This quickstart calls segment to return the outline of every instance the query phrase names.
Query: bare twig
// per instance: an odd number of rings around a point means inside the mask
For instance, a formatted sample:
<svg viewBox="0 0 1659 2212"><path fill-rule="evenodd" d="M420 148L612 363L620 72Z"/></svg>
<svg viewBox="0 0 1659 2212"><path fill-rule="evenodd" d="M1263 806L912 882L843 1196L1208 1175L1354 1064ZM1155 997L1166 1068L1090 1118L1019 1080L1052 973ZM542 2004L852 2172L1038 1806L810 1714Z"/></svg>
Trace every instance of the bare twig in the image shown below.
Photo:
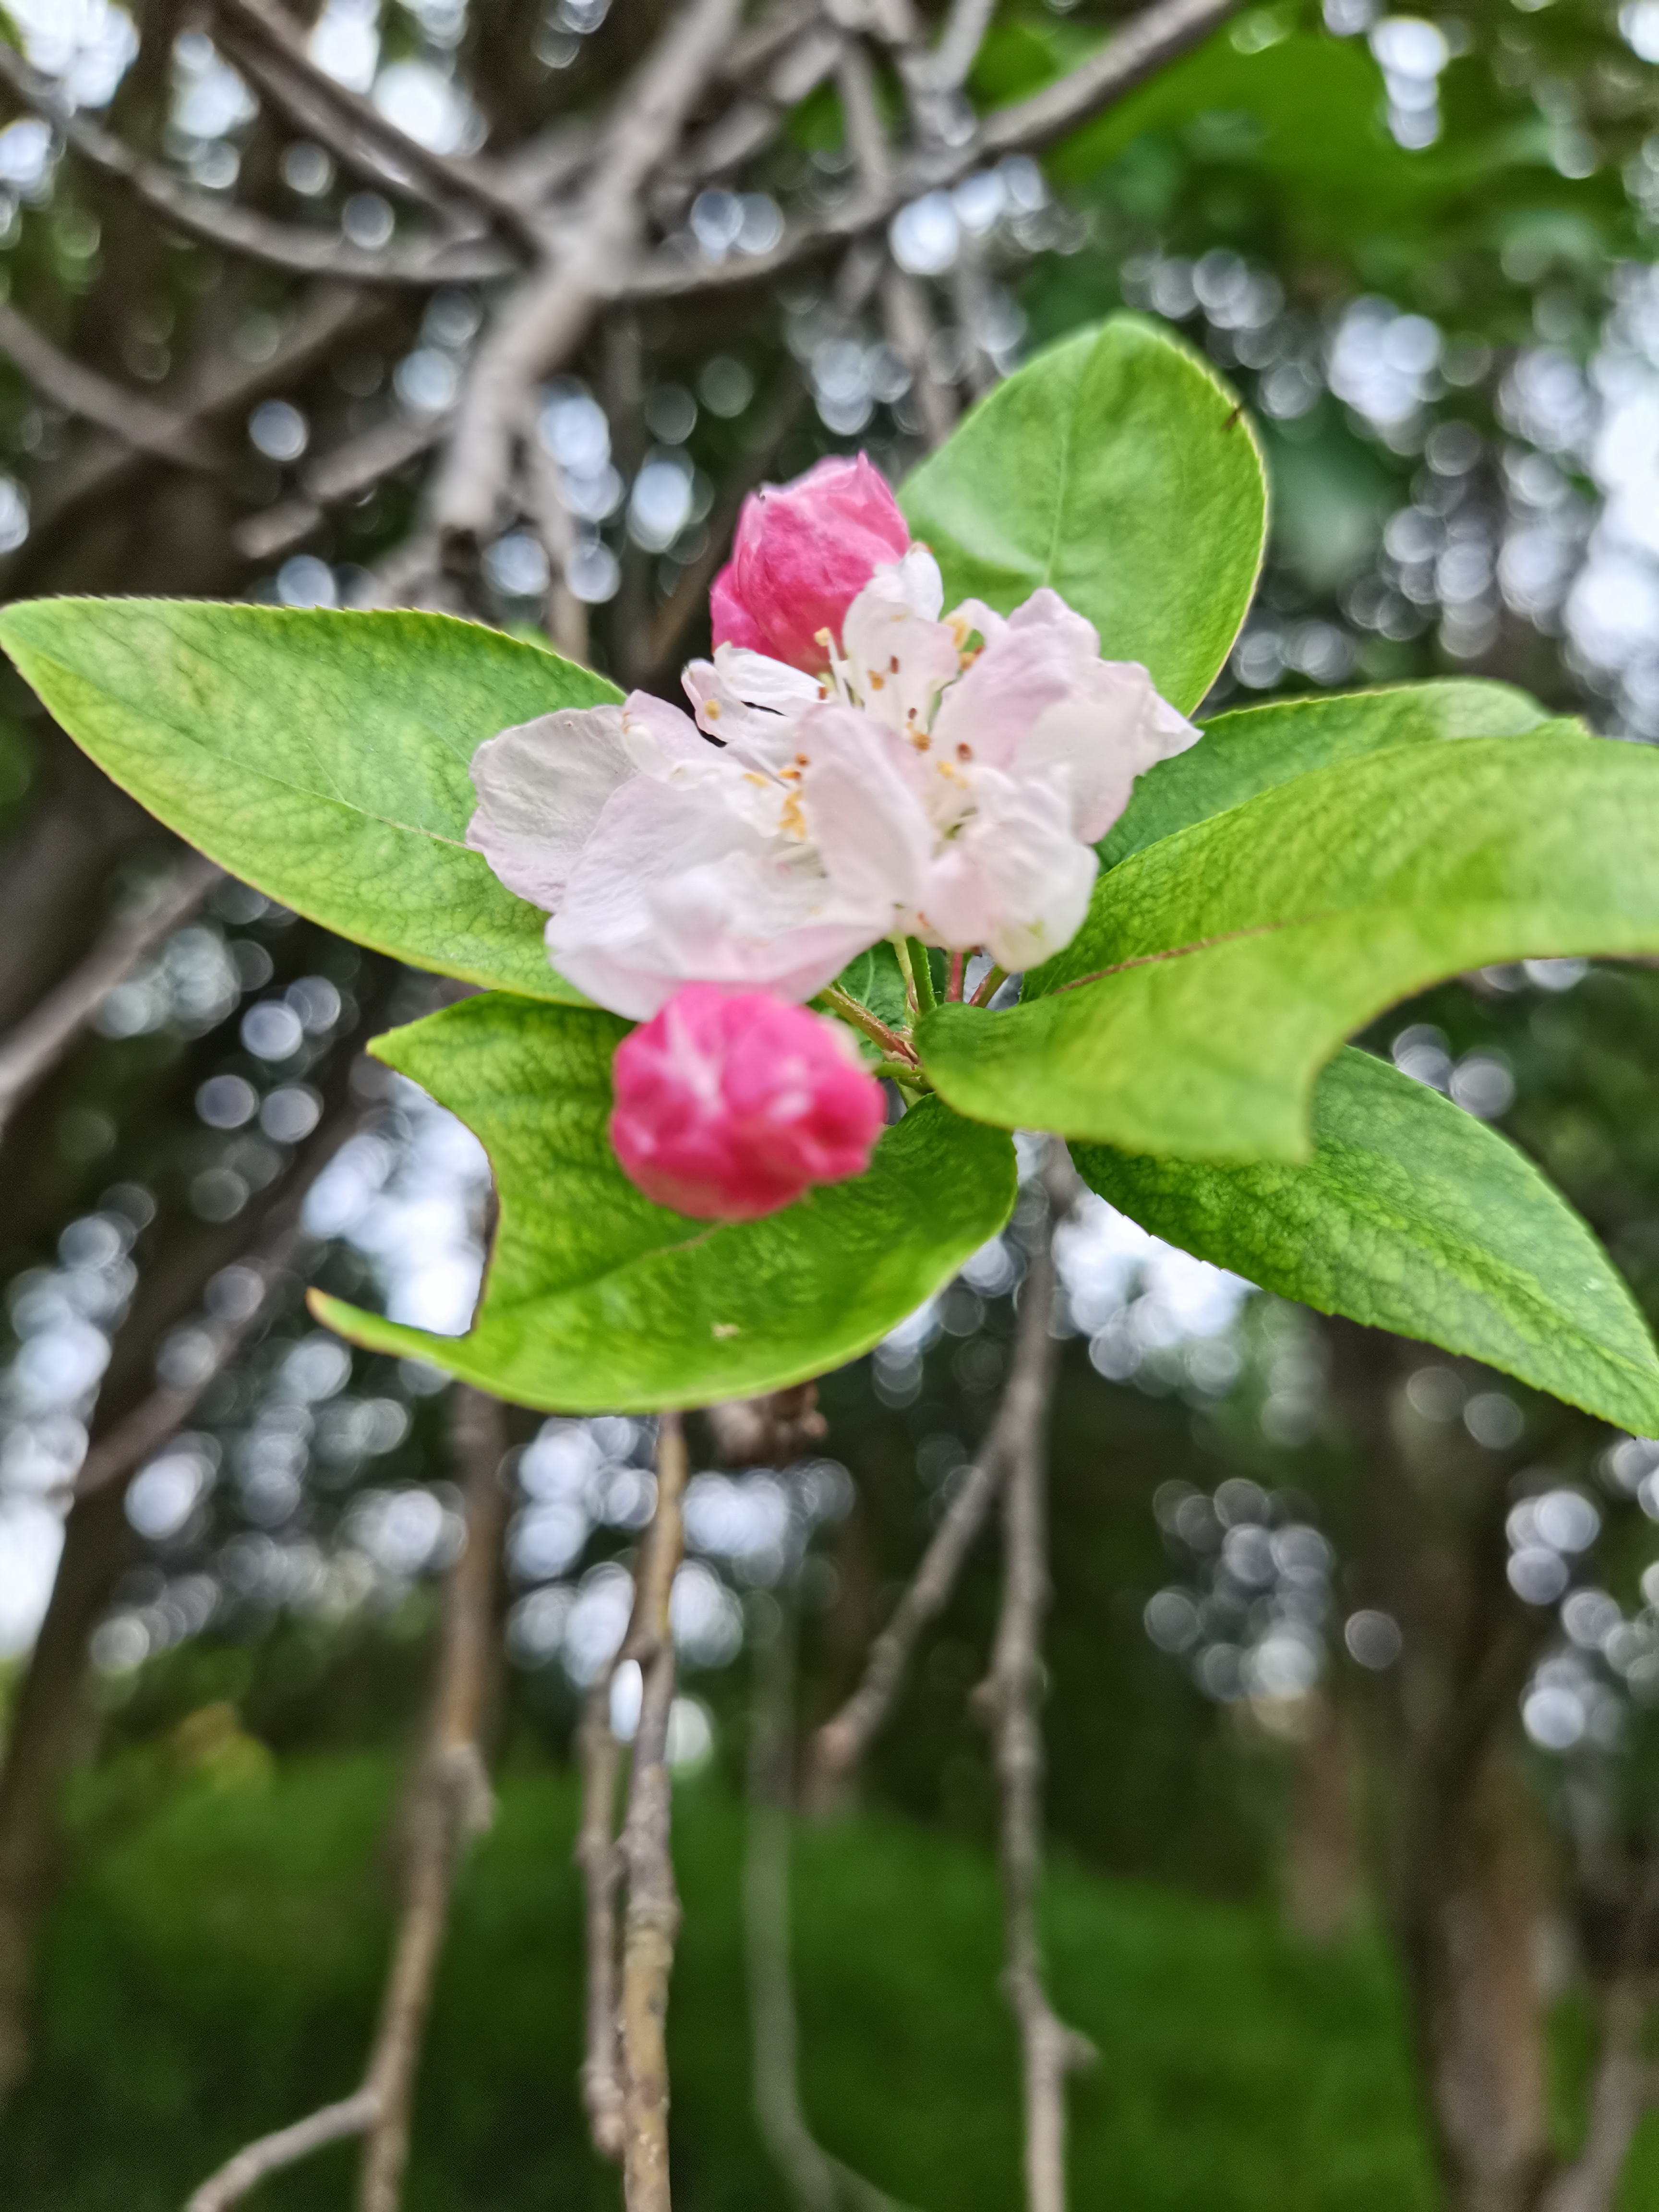
<svg viewBox="0 0 1659 2212"><path fill-rule="evenodd" d="M829 1424L818 1408L817 1382L809 1382L759 1397L719 1401L703 1409L722 1461L728 1466L787 1467L825 1437Z"/></svg>
<svg viewBox="0 0 1659 2212"><path fill-rule="evenodd" d="M1021 1293L1020 1322L1007 1382L996 1416L973 1463L963 1474L913 1578L871 1648L857 1689L814 1735L805 1795L814 1809L825 1809L887 1719L921 1635L948 1603L960 1573L995 1498L1036 1420L1041 1428L1053 1379L1054 1352L1047 1325L1052 1308L1052 1263L1046 1242Z"/></svg>
<svg viewBox="0 0 1659 2212"><path fill-rule="evenodd" d="M575 203L568 228L546 262L510 295L477 350L464 388L457 421L431 492L431 511L444 556L467 558L492 526L512 475L512 449L532 387L564 359L586 332L600 301L614 295L635 255L643 219L640 194L646 179L672 148L738 27L738 0L693 0L677 14L618 99L597 151L590 179Z"/></svg>
<svg viewBox="0 0 1659 2212"><path fill-rule="evenodd" d="M671 1856L671 1786L666 1753L676 1673L669 1607L672 1585L683 1552L682 1504L689 1466L679 1414L665 1411L659 1418L655 1510L642 1549L632 1620L622 1656L637 1661L641 1676L641 1701L633 1745L627 1815L619 1847L627 1878L619 2015L623 2065L624 2193L628 2212L669 2212L671 2200L667 2124L669 2089L665 2033L669 1984L680 1915Z"/></svg>
<svg viewBox="0 0 1659 2212"><path fill-rule="evenodd" d="M457 1867L468 1839L489 1823L492 1801L480 1747L489 1693L495 1650L495 1587L507 1504L499 1473L506 1443L502 1407L480 1392L455 1384L451 1437L465 1480L466 1540L448 1582L437 1684L426 1743L410 1802L402 1913L379 2026L364 2083L354 2095L246 2147L197 2190L185 2212L224 2212L266 2176L346 2136L368 2137L359 2197L360 2212L396 2212L408 2147L410 2099Z"/></svg>
<svg viewBox="0 0 1659 2212"><path fill-rule="evenodd" d="M792 1972L790 1880L793 1685L797 1613L793 1585L785 1584L773 1622L757 1635L743 1890L744 1948L750 2013L752 2095L757 2124L802 2212L894 2212L893 2200L828 2153L813 2136L801 2103L799 2074L799 2030Z"/></svg>
<svg viewBox="0 0 1659 2212"><path fill-rule="evenodd" d="M580 1736L584 1810L575 1853L583 1876L586 1902L586 2052L581 2072L582 2097L595 2148L605 2158L621 2160L624 2136L617 2013L617 1893L622 1867L613 1826L621 1754L609 1717L614 1668L605 1669L586 1694Z"/></svg>
<svg viewBox="0 0 1659 2212"><path fill-rule="evenodd" d="M114 988L142 965L196 908L221 874L217 866L192 854L141 908L118 915L79 965L0 1043L0 1132L19 1104L50 1074Z"/></svg>
<svg viewBox="0 0 1659 2212"><path fill-rule="evenodd" d="M362 2134L372 2120L374 2106L373 2093L366 2088L244 2147L230 2160L196 2190L188 2201L185 2212L222 2212L247 2196L260 2181L335 2142Z"/></svg>
<svg viewBox="0 0 1659 2212"><path fill-rule="evenodd" d="M1637 2128L1659 2094L1653 2066L1641 2049L1647 2002L1638 1976L1625 1974L1607 1989L1602 2008L1601 2046L1592 2082L1588 2126L1578 2154L1553 2176L1540 2199L1540 2212L1610 2212Z"/></svg>
<svg viewBox="0 0 1659 2212"><path fill-rule="evenodd" d="M38 390L54 404L112 433L128 445L161 459L198 470L211 466L213 456L191 425L139 394L130 392L67 356L10 305L0 301L0 349Z"/></svg>
<svg viewBox="0 0 1659 2212"><path fill-rule="evenodd" d="M955 185L977 167L1012 152L1040 149L1111 105L1237 13L1243 0L1159 0L1125 23L1102 52L1039 94L990 112L958 144L936 143L920 149L896 170L886 190L878 196L860 191L842 206L790 228L775 249L764 254L712 263L690 260L668 251L643 263L617 286L617 295L638 299L702 292L763 282L836 243L883 224L904 204L930 190Z"/></svg>
<svg viewBox="0 0 1659 2212"><path fill-rule="evenodd" d="M73 151L94 169L124 185L179 230L228 251L295 274L331 276L374 285L415 285L488 281L518 266L517 257L495 241L441 239L377 249L361 248L347 239L281 222L236 204L194 190L161 165L140 156L112 133L76 111L10 46L0 40L0 77L31 111L50 123Z"/></svg>
<svg viewBox="0 0 1659 2212"><path fill-rule="evenodd" d="M330 510L359 497L439 443L451 418L447 412L419 417L395 416L307 465L300 475L300 492L245 520L232 534L238 550L251 562L273 559L310 535Z"/></svg>
<svg viewBox="0 0 1659 2212"><path fill-rule="evenodd" d="M523 201L512 198L482 167L435 151L408 135L368 100L316 67L294 29L269 0L217 0L217 14L232 28L234 43L259 48L274 59L305 104L305 126L319 131L318 111L332 111L355 140L377 145L389 156L392 173L405 191L417 190L422 181L445 197L468 204L533 249L540 243L533 219ZM329 133L329 142L339 150L337 133Z"/></svg>
<svg viewBox="0 0 1659 2212"><path fill-rule="evenodd" d="M1005 1559L1003 1601L984 1701L992 1719L1000 1794L1000 1850L1004 1888L1007 1994L1019 2028L1023 2049L1027 2212L1065 2212L1064 2086L1067 2072L1093 2056L1091 2046L1059 2020L1046 1993L1035 1899L1041 1872L1043 1753L1039 1710L1043 1685L1041 1635L1049 1597L1046 1495L1047 1427L1058 1345L1050 1332L1055 1285L1052 1232L1075 1179L1056 1140L1051 1140L1048 1232L1032 1260L1022 1291L1019 1318L1020 1351L1004 1403L1010 1418L1009 1470L1004 1499Z"/></svg>
<svg viewBox="0 0 1659 2212"><path fill-rule="evenodd" d="M532 419L524 425L522 481L525 504L549 560L549 580L544 614L544 627L556 649L568 659L585 665L590 651L586 607L570 587L568 566L576 542L574 523L564 498L559 471Z"/></svg>

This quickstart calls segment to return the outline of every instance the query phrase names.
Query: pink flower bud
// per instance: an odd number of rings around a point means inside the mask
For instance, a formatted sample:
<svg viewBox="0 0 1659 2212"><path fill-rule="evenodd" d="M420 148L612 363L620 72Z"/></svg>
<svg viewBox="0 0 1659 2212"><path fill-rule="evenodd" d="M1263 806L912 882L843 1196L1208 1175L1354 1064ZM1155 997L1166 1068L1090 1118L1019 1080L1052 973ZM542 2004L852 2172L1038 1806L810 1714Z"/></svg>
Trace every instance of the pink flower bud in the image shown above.
<svg viewBox="0 0 1659 2212"><path fill-rule="evenodd" d="M860 1064L851 1038L835 1022L758 991L730 995L715 985L684 985L657 1015L623 1040L613 1060L616 1103L609 1130L623 1172L653 1200L697 1218L736 1221L764 1216L794 1201L811 1184L838 1181L863 1173L885 1119L882 1087Z"/></svg>
<svg viewBox="0 0 1659 2212"><path fill-rule="evenodd" d="M736 533L732 559L716 578L710 595L714 643L735 643L817 675L830 665L819 634L827 631L839 641L842 617L877 566L900 559L910 543L908 528L888 485L865 455L853 459L827 458L790 486L764 488L745 499Z"/></svg>

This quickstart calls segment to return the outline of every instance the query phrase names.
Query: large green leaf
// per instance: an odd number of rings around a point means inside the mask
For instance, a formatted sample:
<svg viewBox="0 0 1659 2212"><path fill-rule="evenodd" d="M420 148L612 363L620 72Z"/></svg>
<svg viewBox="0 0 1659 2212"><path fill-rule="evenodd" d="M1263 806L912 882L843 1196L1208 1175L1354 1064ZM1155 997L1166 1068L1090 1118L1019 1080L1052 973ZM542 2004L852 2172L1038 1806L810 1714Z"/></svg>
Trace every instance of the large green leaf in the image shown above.
<svg viewBox="0 0 1659 2212"><path fill-rule="evenodd" d="M473 624L429 613L305 611L186 602L58 599L17 603L0 614L0 641L64 727L115 781L181 836L268 894L343 935L429 969L547 1000L586 1003L549 965L541 935L546 917L508 891L463 841L475 800L468 766L477 744L504 727L561 707L589 705L619 696L604 679L542 650Z"/></svg>
<svg viewBox="0 0 1659 2212"><path fill-rule="evenodd" d="M1106 658L1144 663L1163 696L1185 713L1196 707L1224 661L1248 608L1260 566L1266 526L1266 483L1255 438L1232 394L1202 362L1146 323L1120 316L1049 348L995 389L903 486L900 499L915 535L930 544L944 570L948 605L972 594L1006 613L1041 586L1050 586L1097 626Z"/></svg>
<svg viewBox="0 0 1659 2212"><path fill-rule="evenodd" d="M1129 805L1098 849L1109 867L1174 832L1244 803L1260 793L1316 769L1402 745L1451 739L1524 734L1545 721L1544 711L1522 690L1490 682L1447 680L1346 695L1314 695L1238 710L1209 720L1200 743L1149 769L1138 779ZM1582 725L1561 723L1562 733L1582 734Z"/></svg>
<svg viewBox="0 0 1659 2212"><path fill-rule="evenodd" d="M1659 756L1645 748L1547 730L1538 735L1403 747L1311 772L1146 848L1103 877L1079 938L1028 980L1025 1002L997 1014L951 1006L928 1015L918 1029L924 1064L939 1091L958 1111L1011 1126L1046 1127L1132 1151L1221 1160L1299 1159L1310 1154L1309 1105L1316 1073L1344 1039L1394 1001L1462 969L1540 954L1638 954L1659 950Z"/></svg>
<svg viewBox="0 0 1659 2212"><path fill-rule="evenodd" d="M1313 1099L1314 1156L1305 1166L1222 1167L1074 1146L1076 1167L1094 1188L1154 1234L1291 1299L1472 1356L1615 1424L1644 1435L1659 1431L1659 1353L1631 1295L1588 1227L1512 1144L1433 1091L1370 1055L1348 1048L1322 1072Z"/></svg>
<svg viewBox="0 0 1659 2212"><path fill-rule="evenodd" d="M612 1054L629 1025L598 1011L562 1010L493 995L475 998L377 1041L374 1052L458 1114L478 1135L491 1158L500 1203L499 1226L483 1301L468 1336L438 1338L324 1297L313 1300L319 1316L356 1343L421 1356L513 1401L550 1410L646 1409L768 1391L820 1373L867 1349L944 1282L1006 1218L1017 1192L1012 1146L1006 1134L960 1120L937 1101L925 1101L885 1133L865 1176L822 1189L762 1222L713 1227L653 1205L623 1176L607 1139Z"/></svg>

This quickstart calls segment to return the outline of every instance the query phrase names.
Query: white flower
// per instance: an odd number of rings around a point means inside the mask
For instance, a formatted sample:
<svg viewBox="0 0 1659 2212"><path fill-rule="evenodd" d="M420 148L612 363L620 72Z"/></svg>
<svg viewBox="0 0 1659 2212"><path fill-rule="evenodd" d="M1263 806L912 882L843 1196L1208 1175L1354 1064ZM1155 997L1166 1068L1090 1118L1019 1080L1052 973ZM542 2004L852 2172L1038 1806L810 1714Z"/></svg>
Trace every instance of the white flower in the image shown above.
<svg viewBox="0 0 1659 2212"><path fill-rule="evenodd" d="M1158 696L1139 665L1102 661L1094 628L1045 588L1006 620L975 601L941 620L942 584L932 555L915 546L898 562L879 568L851 605L825 682L732 644L686 669L684 683L696 717L641 692L618 707L562 711L503 732L479 747L471 768L480 801L468 837L511 890L550 913L546 938L552 961L581 990L621 1014L647 1018L686 981L769 988L790 999L810 999L872 941L900 931L957 951L982 946L1006 969L1024 968L1062 948L1081 923L1098 864L1092 848L1123 811L1137 774L1194 742L1199 732Z"/></svg>

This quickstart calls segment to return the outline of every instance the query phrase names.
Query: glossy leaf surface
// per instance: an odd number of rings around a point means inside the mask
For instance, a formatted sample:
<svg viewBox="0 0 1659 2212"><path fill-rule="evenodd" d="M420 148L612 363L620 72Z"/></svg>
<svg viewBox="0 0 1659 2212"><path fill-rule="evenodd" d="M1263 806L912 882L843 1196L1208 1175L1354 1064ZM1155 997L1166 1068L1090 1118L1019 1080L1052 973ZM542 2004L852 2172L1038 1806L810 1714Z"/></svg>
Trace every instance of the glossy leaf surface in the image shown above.
<svg viewBox="0 0 1659 2212"><path fill-rule="evenodd" d="M0 614L0 641L61 724L110 776L178 834L264 892L343 935L429 969L548 1000L586 1003L549 965L542 936L545 916L507 890L464 841L475 799L467 766L478 743L506 726L562 706L586 706L619 696L604 679L540 649L473 624L428 613L306 611L170 601L60 599L17 603Z"/></svg>
<svg viewBox="0 0 1659 2212"><path fill-rule="evenodd" d="M1121 316L1052 346L997 387L906 483L899 497L915 535L932 545L944 572L947 607L974 595L1005 613L1046 584L1097 626L1105 657L1144 663L1163 696L1185 713L1195 708L1225 659L1253 594L1266 532L1266 488L1259 449L1233 394L1194 356L1147 324Z"/></svg>
<svg viewBox="0 0 1659 2212"><path fill-rule="evenodd" d="M1284 1297L1473 1357L1611 1422L1646 1435L1659 1426L1659 1352L1631 1294L1586 1224L1510 1142L1434 1091L1368 1054L1343 1049L1322 1074L1313 1098L1314 1157L1304 1166L1224 1167L1073 1146L1075 1165L1092 1188L1153 1233Z"/></svg>
<svg viewBox="0 0 1659 2212"><path fill-rule="evenodd" d="M923 1062L941 1094L961 1113L1145 1152L1216 1160L1301 1159L1310 1152L1309 1108L1316 1073L1343 1040L1392 1003L1462 969L1539 955L1642 953L1659 950L1659 757L1647 748L1547 731L1538 735L1396 749L1312 772L1146 848L1103 877L1082 931L1063 954L1027 978L1025 1002L998 1014L945 1006L920 1024Z"/></svg>
<svg viewBox="0 0 1659 2212"><path fill-rule="evenodd" d="M629 1025L597 1010L562 1010L487 994L378 1040L376 1055L421 1085L474 1129L491 1158L500 1202L499 1227L483 1297L471 1334L460 1339L437 1338L323 1297L313 1301L319 1317L363 1346L424 1358L511 1401L553 1411L641 1410L769 1391L820 1373L867 1349L942 1284L1006 1220L1016 1191L1013 1146L1006 1134L959 1119L937 1101L925 1101L884 1135L866 1176L819 1190L767 1220L726 1226L690 1220L652 1204L622 1175L608 1141L611 1055Z"/></svg>

